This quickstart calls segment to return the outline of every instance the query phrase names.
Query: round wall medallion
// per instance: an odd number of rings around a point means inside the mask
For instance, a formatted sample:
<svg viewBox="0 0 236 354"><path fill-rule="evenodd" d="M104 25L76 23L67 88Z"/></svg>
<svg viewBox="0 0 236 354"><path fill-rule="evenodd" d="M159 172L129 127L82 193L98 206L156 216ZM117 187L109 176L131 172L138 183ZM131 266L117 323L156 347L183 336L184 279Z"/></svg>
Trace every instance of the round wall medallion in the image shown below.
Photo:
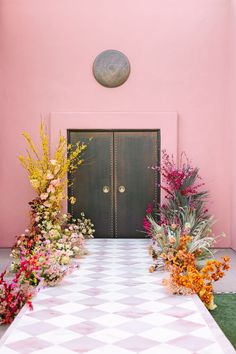
<svg viewBox="0 0 236 354"><path fill-rule="evenodd" d="M128 78L130 73L130 64L128 58L124 54L119 51L115 50L106 50L99 54L95 59L93 66L93 73L96 80L102 85L106 87L110 87L110 88L119 86L123 84Z"/></svg>

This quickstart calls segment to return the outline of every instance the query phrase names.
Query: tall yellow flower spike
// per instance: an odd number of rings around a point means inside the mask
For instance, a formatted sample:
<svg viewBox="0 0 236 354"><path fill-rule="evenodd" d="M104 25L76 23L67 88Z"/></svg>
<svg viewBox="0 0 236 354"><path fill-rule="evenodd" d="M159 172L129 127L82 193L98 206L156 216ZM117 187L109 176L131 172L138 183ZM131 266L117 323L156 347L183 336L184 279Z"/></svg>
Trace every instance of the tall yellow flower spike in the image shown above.
<svg viewBox="0 0 236 354"><path fill-rule="evenodd" d="M50 157L49 137L44 123L40 123L40 148L37 148L29 134L26 132L22 133L27 143L26 156L20 155L19 159L22 165L27 171L30 182L38 197L44 202L44 206L52 210L60 208L61 201L65 198L64 188L67 183L67 172L73 173L84 161L81 156L83 151L87 148L86 144L78 142L76 146L68 145L67 144L65 137L60 134L54 156ZM75 198L71 196L70 200L72 204L76 202Z"/></svg>

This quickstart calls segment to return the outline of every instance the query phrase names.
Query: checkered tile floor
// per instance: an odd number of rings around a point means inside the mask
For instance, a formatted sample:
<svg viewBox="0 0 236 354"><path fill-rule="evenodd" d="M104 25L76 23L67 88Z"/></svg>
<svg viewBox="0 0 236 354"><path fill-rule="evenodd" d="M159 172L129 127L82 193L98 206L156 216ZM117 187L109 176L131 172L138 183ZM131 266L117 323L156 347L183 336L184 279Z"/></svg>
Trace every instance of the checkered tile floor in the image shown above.
<svg viewBox="0 0 236 354"><path fill-rule="evenodd" d="M147 240L120 240L96 239L88 241L89 255L81 261L81 267L65 279L62 284L55 288L49 288L42 290L34 300L34 312L24 308L1 340L0 354L26 354L30 353L39 354L70 354L77 353L100 354L131 354L135 353L150 354L229 354L235 351L197 297L170 296L161 284L163 273L157 272L150 274L148 270L151 260L147 253Z"/></svg>

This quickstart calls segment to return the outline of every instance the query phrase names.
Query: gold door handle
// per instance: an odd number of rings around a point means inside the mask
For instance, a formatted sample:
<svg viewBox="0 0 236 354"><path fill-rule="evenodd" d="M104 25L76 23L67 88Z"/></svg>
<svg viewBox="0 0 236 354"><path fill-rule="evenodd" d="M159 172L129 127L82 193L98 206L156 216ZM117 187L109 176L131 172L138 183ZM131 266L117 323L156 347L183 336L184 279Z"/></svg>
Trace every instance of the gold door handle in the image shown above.
<svg viewBox="0 0 236 354"><path fill-rule="evenodd" d="M103 192L105 193L109 193L110 189L109 186L103 186Z"/></svg>
<svg viewBox="0 0 236 354"><path fill-rule="evenodd" d="M125 187L121 185L122 186L119 186L118 190L120 193L124 193L126 189Z"/></svg>

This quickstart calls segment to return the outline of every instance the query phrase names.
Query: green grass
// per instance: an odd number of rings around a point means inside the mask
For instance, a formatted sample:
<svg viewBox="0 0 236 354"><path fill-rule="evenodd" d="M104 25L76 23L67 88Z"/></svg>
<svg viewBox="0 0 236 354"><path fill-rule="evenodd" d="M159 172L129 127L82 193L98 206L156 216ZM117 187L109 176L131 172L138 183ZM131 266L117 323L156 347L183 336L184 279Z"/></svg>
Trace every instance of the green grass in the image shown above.
<svg viewBox="0 0 236 354"><path fill-rule="evenodd" d="M214 310L210 312L213 317L218 324L219 325L226 336L235 348L236 348L236 294L214 294L216 306L218 307Z"/></svg>

